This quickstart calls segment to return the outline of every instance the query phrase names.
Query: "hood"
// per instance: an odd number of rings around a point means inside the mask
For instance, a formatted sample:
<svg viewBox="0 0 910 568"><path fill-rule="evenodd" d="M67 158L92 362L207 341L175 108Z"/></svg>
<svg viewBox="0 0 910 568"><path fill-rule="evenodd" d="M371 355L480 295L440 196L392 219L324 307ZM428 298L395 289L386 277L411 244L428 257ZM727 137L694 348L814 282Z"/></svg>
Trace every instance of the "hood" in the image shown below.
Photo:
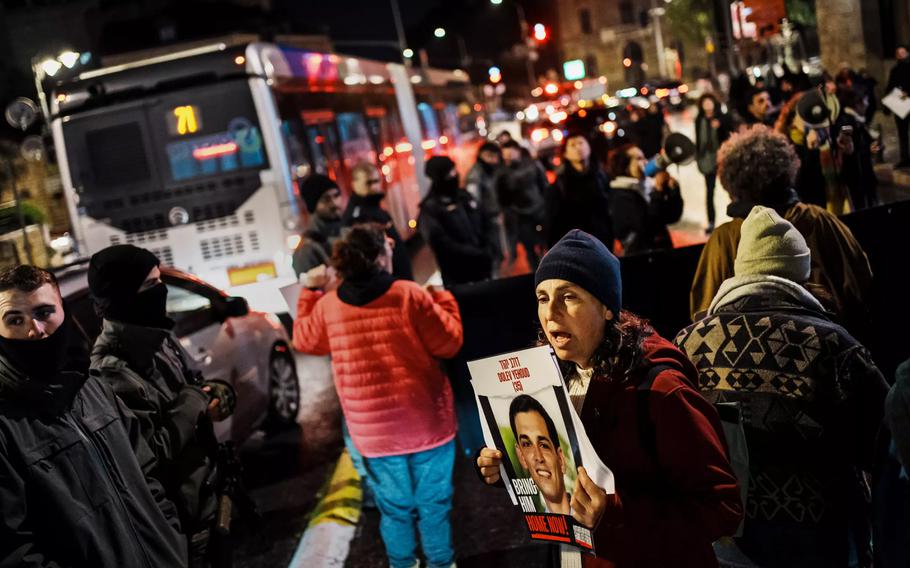
<svg viewBox="0 0 910 568"><path fill-rule="evenodd" d="M101 333L96 341L91 353L92 362L96 362L106 356L114 356L124 360L132 367L143 372L148 371L154 364L154 357L171 331L163 328L142 326L104 319Z"/></svg>
<svg viewBox="0 0 910 568"><path fill-rule="evenodd" d="M364 306L384 295L390 288L396 279L390 274L384 271L377 270L377 271L365 277L355 279L351 278L345 279L339 287L337 293L340 300L346 304L359 307Z"/></svg>
<svg viewBox="0 0 910 568"><path fill-rule="evenodd" d="M707 312L708 316L724 311L756 311L790 309L807 310L821 315L825 314L825 309L817 299L801 285L786 279L771 275L748 275L734 277L726 280L722 283Z"/></svg>

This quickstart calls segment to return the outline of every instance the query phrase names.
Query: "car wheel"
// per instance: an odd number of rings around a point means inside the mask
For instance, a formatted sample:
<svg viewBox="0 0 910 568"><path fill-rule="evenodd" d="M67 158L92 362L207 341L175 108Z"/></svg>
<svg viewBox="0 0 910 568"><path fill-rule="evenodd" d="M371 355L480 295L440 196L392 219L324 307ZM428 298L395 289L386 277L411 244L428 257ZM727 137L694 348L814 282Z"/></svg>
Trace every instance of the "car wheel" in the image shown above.
<svg viewBox="0 0 910 568"><path fill-rule="evenodd" d="M269 367L269 392L270 402L269 411L270 423L277 425L291 425L296 423L300 400L300 391L295 361L286 347L276 346L270 358Z"/></svg>

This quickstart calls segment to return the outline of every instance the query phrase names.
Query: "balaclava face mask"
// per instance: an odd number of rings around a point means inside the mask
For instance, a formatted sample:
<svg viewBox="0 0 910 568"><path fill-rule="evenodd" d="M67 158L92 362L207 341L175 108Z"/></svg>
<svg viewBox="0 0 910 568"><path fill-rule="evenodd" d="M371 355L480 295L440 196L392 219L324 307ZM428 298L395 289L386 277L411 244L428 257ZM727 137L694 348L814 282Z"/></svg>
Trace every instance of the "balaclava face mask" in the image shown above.
<svg viewBox="0 0 910 568"><path fill-rule="evenodd" d="M67 352L70 345L71 327L69 314L65 312L64 320L54 333L45 338L34 340L0 338L0 353L17 369L32 380L46 381L54 377L66 364L68 360Z"/></svg>
<svg viewBox="0 0 910 568"><path fill-rule="evenodd" d="M167 318L166 311L167 287L162 282L142 292L138 292L151 270L159 264L157 257L147 250L130 245L117 245L103 250L93 256L90 263L88 278L90 289L98 310L105 319L135 325L168 329L173 326L173 321Z"/></svg>

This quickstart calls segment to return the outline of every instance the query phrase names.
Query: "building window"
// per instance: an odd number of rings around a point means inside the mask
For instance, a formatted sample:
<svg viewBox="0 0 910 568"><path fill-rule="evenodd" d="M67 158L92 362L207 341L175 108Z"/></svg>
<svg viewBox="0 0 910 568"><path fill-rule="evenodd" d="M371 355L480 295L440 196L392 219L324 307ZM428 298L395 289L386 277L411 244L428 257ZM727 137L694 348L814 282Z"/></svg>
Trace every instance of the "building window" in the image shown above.
<svg viewBox="0 0 910 568"><path fill-rule="evenodd" d="M581 30L583 34L589 35L593 33L593 29L590 10L585 8L579 10L579 18Z"/></svg>
<svg viewBox="0 0 910 568"><path fill-rule="evenodd" d="M597 62L596 56L592 54L587 54L584 59L585 63L586 71L586 75L589 77L594 77L598 75Z"/></svg>
<svg viewBox="0 0 910 568"><path fill-rule="evenodd" d="M619 3L620 20L622 24L635 24L635 17L634 8L632 2L628 0L624 0Z"/></svg>

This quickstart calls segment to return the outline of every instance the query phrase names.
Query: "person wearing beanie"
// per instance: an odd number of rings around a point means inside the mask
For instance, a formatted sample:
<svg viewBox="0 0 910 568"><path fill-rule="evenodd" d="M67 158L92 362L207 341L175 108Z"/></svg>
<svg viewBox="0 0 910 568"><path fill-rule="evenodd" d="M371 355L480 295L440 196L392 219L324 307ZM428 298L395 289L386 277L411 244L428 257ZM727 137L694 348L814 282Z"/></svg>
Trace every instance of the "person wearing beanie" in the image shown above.
<svg viewBox="0 0 910 568"><path fill-rule="evenodd" d="M593 483L583 468L579 468L571 503L572 515L579 524L592 528L596 554L616 568L675 566L715 568L717 564L711 542L736 530L743 511L736 477L727 458L720 421L715 409L695 390L696 371L687 357L639 317L622 309L622 285L620 263L601 240L580 230L571 230L542 259L534 277L542 335L560 360L570 398L599 457L614 473L617 493L608 495ZM500 451L483 447L475 463L486 484L499 484ZM582 565L578 552L561 549L559 566Z"/></svg>
<svg viewBox="0 0 910 568"><path fill-rule="evenodd" d="M444 284L448 286L485 280L491 278L493 251L490 238L489 220L470 193L460 188L458 176L454 162L446 156L434 156L427 161L424 172L431 182L429 193L421 203L418 225L435 256Z"/></svg>
<svg viewBox="0 0 910 568"><path fill-rule="evenodd" d="M742 223L734 266L735 275L722 283L704 318L678 333L675 342L690 357L698 371L698 387L709 401L740 404L749 459L749 489L742 535L717 545L718 558L739 566L771 566L782 568L871 566L870 504L864 475L871 475L873 448L883 418L887 384L865 348L834 320L816 297L829 296L810 281L813 255L803 235L772 208L755 206ZM851 564L851 555L855 553L858 563Z"/></svg>
<svg viewBox="0 0 910 568"><path fill-rule="evenodd" d="M293 255L293 267L298 277L304 274L311 269L321 265L327 265L331 256L333 243L338 239L342 228L342 194L336 182L325 175L313 173L304 178L299 185L299 193L309 214L307 226Z"/></svg>
<svg viewBox="0 0 910 568"><path fill-rule="evenodd" d="M217 502L214 487L218 447L212 421L224 420L232 414L231 402L236 398L230 385L222 381L206 381L194 366L172 330L174 322L167 317L166 307L168 288L162 281L158 258L147 250L131 245L116 245L97 252L90 260L88 274L89 289L97 311L103 317L102 330L91 351L91 368L93 373L109 385L138 420L138 431L156 457L158 475L170 500L176 505L182 531L189 544L189 567L209 566L214 551L207 546L213 533Z"/></svg>
<svg viewBox="0 0 910 568"><path fill-rule="evenodd" d="M821 207L801 202L794 185L797 181L800 161L789 139L782 134L761 126L757 126L732 135L718 150L718 177L732 201L727 211L732 220L716 227L703 249L694 275L690 293L690 312L693 322L703 317L724 281L734 276L734 264L744 220L756 205L769 207L793 225L804 238L813 258L809 281L827 290L833 314L855 336L863 336L869 330L869 302L872 292L872 271L865 253L849 228L835 215Z"/></svg>

